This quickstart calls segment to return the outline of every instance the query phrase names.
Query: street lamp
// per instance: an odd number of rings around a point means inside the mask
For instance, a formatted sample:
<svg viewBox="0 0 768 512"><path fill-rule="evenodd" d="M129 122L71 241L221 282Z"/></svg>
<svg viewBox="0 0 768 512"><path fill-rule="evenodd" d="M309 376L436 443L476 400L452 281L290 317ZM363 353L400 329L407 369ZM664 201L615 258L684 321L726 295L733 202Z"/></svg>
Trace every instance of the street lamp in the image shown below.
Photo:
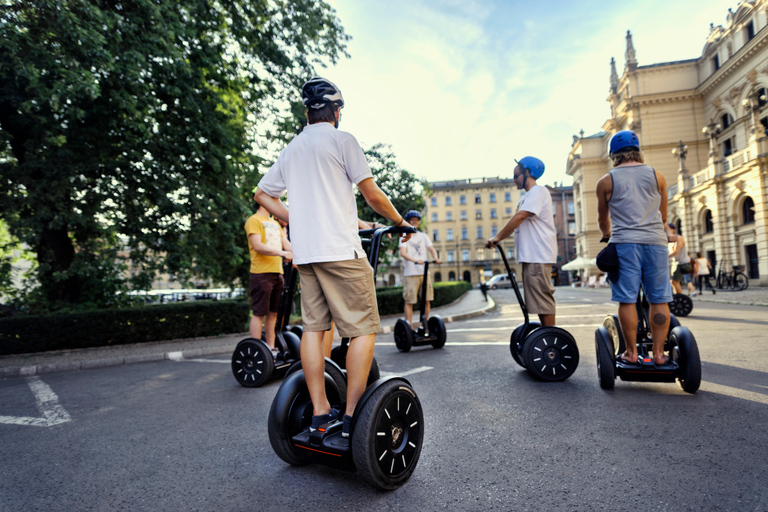
<svg viewBox="0 0 768 512"><path fill-rule="evenodd" d="M750 116L751 128L751 133L754 134L756 133L760 109L765 103L766 99L766 95L762 94L758 96L758 92L755 92L748 95L742 102L746 114Z"/></svg>
<svg viewBox="0 0 768 512"><path fill-rule="evenodd" d="M671 151L673 155L676 155L680 163L679 173L684 174L686 171L685 165L685 161L687 154L687 145L683 144L682 140L680 140L679 145Z"/></svg>
<svg viewBox="0 0 768 512"><path fill-rule="evenodd" d="M717 145L716 140L721 132L721 125L712 121L706 126L702 128L702 132L709 137L710 149L708 157L711 159L718 156Z"/></svg>

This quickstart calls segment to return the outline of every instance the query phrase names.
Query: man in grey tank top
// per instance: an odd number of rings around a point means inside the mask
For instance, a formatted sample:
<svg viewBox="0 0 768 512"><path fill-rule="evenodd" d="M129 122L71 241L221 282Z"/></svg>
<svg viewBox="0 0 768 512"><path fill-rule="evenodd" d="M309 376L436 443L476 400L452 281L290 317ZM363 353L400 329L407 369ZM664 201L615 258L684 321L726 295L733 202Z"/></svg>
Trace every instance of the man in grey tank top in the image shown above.
<svg viewBox="0 0 768 512"><path fill-rule="evenodd" d="M626 352L618 357L628 363L638 363L636 340L638 320L635 306L641 284L650 304L650 310L654 363L661 366L669 361L663 350L670 320L668 303L672 298L669 276L667 244L672 236L666 223L667 207L666 181L662 175L649 166L644 165L637 135L633 131L626 130L615 133L610 142L609 152L615 167L598 181L596 191L598 202L598 224L604 239L616 245L619 262L618 275L612 276L612 300L619 303L619 321L626 344Z"/></svg>

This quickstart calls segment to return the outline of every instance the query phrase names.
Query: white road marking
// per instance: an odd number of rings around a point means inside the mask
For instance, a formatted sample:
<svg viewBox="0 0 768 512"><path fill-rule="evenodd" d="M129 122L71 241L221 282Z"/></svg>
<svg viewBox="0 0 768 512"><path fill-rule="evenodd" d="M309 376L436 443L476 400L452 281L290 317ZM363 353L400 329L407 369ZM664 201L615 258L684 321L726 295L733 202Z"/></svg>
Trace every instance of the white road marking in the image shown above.
<svg viewBox="0 0 768 512"><path fill-rule="evenodd" d="M59 404L57 395L37 376L32 376L27 379L30 388L35 396L37 409L41 412L42 418L26 417L0 416L0 423L6 424L48 427L71 421L71 417L63 407Z"/></svg>
<svg viewBox="0 0 768 512"><path fill-rule="evenodd" d="M383 377L397 376L402 377L434 369L435 368L427 366L424 366L403 372L380 372L380 376Z"/></svg>

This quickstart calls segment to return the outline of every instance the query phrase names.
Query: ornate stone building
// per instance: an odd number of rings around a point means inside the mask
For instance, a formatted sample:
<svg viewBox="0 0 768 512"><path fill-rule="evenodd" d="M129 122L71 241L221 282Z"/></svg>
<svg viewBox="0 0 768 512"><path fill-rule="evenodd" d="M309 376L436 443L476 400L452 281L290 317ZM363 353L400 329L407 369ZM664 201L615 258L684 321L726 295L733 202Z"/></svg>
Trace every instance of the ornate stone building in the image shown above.
<svg viewBox="0 0 768 512"><path fill-rule="evenodd" d="M767 220L768 182L768 30L768 0L747 0L739 3L735 11L729 9L724 26L711 26L701 56L695 59L639 66L631 35L628 31L623 74L619 76L612 58L609 97L611 116L596 135L575 137L566 170L574 179L574 200L576 207L576 255L593 258L600 250L595 189L597 180L612 168L606 149L611 136L619 130L632 129L639 135L646 162L665 176L668 186L668 220L679 226L691 253L701 252L720 268L730 270L731 265L743 265L754 284L768 285L768 225Z"/></svg>

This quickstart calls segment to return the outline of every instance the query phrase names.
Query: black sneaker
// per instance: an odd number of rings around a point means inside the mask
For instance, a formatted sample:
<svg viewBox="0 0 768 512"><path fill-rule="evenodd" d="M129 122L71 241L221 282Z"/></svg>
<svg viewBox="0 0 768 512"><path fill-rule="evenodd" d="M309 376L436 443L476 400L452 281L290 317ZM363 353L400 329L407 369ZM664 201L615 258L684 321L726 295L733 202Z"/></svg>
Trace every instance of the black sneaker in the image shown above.
<svg viewBox="0 0 768 512"><path fill-rule="evenodd" d="M324 424L332 422L338 419L338 417L340 414L340 408L336 406L333 406L328 414L320 415L316 415L312 417L312 422L309 428L310 432L314 432L317 429Z"/></svg>
<svg viewBox="0 0 768 512"><path fill-rule="evenodd" d="M351 437L350 436L351 427L352 421L352 417L348 415L345 414L343 418L343 420L342 437L347 438Z"/></svg>

